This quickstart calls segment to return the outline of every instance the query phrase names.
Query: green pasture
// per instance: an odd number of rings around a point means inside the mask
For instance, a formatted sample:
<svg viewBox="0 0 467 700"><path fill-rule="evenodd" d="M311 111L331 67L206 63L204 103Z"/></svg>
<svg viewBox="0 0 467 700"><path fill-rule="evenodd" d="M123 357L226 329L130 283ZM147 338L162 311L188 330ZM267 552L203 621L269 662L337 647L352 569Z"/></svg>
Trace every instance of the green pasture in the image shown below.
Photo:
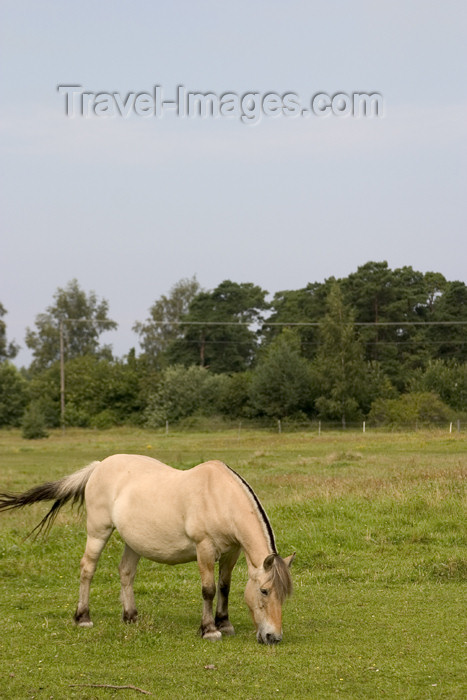
<svg viewBox="0 0 467 700"><path fill-rule="evenodd" d="M205 642L196 635L201 613L201 593L196 563L172 568L141 560L135 585L139 622L129 627L120 621L118 566L122 545L115 535L103 553L91 591L92 629L75 628L72 618L78 595L79 562L85 543L84 517L65 508L46 540L23 539L47 510L44 504L13 513L0 513L0 698L85 699L144 697L142 689L156 698L414 698L467 698L467 580L465 479L467 471L467 438L459 433L372 433L334 432L318 434L235 431L161 434L139 430L84 431L76 429L38 441L24 441L16 430L0 432L0 490L21 491L44 481L56 479L90 462L120 451L147 454L184 469L213 457L223 460L247 479L260 497L273 525L281 555L298 552L293 566L294 594L284 608L284 641L275 647L259 646L242 596L247 577L243 558L234 570L230 615L237 635L217 643Z"/></svg>

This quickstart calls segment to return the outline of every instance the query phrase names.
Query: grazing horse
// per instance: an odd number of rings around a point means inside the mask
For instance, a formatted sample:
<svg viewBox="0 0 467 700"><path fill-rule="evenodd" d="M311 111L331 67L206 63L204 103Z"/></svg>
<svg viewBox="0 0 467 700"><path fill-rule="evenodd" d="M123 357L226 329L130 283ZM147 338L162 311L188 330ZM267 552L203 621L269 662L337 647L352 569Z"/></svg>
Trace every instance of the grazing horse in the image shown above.
<svg viewBox="0 0 467 700"><path fill-rule="evenodd" d="M92 627L89 606L90 585L99 557L115 528L126 544L119 567L124 622L134 622L137 618L133 586L138 561L142 556L160 563L174 564L197 561L201 578L203 605L200 633L204 639L217 640L223 635L235 634L228 616L228 600L232 570L242 549L245 554L249 576L245 591L245 599L255 623L257 642L272 644L282 640L282 604L293 589L289 569L295 555L283 559L277 554L273 531L265 512L252 488L234 471L220 461L208 461L185 471L179 470L146 456L119 454L94 462L69 476L34 487L22 494L0 493L0 510L19 508L38 501L54 500L52 507L35 529L48 531L61 507L68 502L86 504L87 520L87 542L81 565L79 600L74 619L79 626ZM216 589L214 566L219 561L218 597L214 617L213 605Z"/></svg>

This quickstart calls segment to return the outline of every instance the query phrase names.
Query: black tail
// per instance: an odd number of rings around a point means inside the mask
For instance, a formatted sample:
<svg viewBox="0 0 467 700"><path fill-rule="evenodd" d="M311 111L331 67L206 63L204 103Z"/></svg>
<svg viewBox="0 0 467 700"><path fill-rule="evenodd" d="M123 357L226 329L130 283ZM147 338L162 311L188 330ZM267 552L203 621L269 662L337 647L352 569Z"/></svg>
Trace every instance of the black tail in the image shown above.
<svg viewBox="0 0 467 700"><path fill-rule="evenodd" d="M66 503L71 502L73 506L78 502L80 507L84 504L85 486L91 474L98 462L94 462L83 469L58 481L45 483L30 489L22 494L0 493L0 512L24 507L37 502L54 500L52 507L28 536L34 533L47 535L54 522L59 511Z"/></svg>

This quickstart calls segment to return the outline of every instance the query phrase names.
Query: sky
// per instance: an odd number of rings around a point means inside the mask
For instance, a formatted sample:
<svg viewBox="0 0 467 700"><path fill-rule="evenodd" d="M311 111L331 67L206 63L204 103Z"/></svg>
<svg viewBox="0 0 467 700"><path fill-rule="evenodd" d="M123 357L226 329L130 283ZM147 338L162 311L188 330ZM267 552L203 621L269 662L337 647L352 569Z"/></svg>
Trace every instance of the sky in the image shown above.
<svg viewBox="0 0 467 700"><path fill-rule="evenodd" d="M467 281L466 189L467 97L467 6L464 1L370 0L211 1L83 0L0 0L0 302L6 309L7 338L22 345L16 364L29 365L31 356L24 343L25 330L53 301L54 292L76 278L83 289L107 300L119 329L102 337L120 357L139 344L132 325L147 318L150 306L180 279L196 275L203 288L212 289L222 281L254 282L270 293L349 274L366 262L386 260L391 268L409 265L417 270L442 272L447 279ZM188 91L241 97L252 92L258 106L267 94L293 95L306 112L292 115L281 109L256 120L241 119L239 114L183 118L164 105L162 116L130 108L126 117L94 107L112 93L131 108L131 95L146 93L148 109L157 84L163 101L174 101L178 85ZM339 113L310 113L311 98L320 93L332 99L335 94L378 93L384 106L377 117L365 117ZM81 115L79 99L73 116L67 114L62 85L79 85L86 94L86 115Z"/></svg>

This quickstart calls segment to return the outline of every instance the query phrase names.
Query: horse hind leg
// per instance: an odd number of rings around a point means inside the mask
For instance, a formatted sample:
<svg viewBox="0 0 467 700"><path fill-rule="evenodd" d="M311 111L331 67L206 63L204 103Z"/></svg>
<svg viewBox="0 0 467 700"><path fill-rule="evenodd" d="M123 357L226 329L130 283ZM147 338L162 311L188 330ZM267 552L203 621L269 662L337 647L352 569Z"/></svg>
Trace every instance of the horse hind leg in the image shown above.
<svg viewBox="0 0 467 700"><path fill-rule="evenodd" d="M119 571L121 583L121 600L123 608L123 621L128 623L137 621L137 613L134 596L133 585L137 566L140 556L126 544L124 551L119 567Z"/></svg>
<svg viewBox="0 0 467 700"><path fill-rule="evenodd" d="M232 571L238 559L241 549L237 549L222 556L219 563L219 576L218 595L216 608L215 623L217 629L224 635L234 635L235 631L233 626L229 619L228 608L228 601Z"/></svg>
<svg viewBox="0 0 467 700"><path fill-rule="evenodd" d="M92 536L88 534L85 551L80 563L80 584L79 599L74 618L76 625L83 627L92 627L93 625L90 617L89 604L90 585L100 556L112 532L112 528L103 535L99 537Z"/></svg>

